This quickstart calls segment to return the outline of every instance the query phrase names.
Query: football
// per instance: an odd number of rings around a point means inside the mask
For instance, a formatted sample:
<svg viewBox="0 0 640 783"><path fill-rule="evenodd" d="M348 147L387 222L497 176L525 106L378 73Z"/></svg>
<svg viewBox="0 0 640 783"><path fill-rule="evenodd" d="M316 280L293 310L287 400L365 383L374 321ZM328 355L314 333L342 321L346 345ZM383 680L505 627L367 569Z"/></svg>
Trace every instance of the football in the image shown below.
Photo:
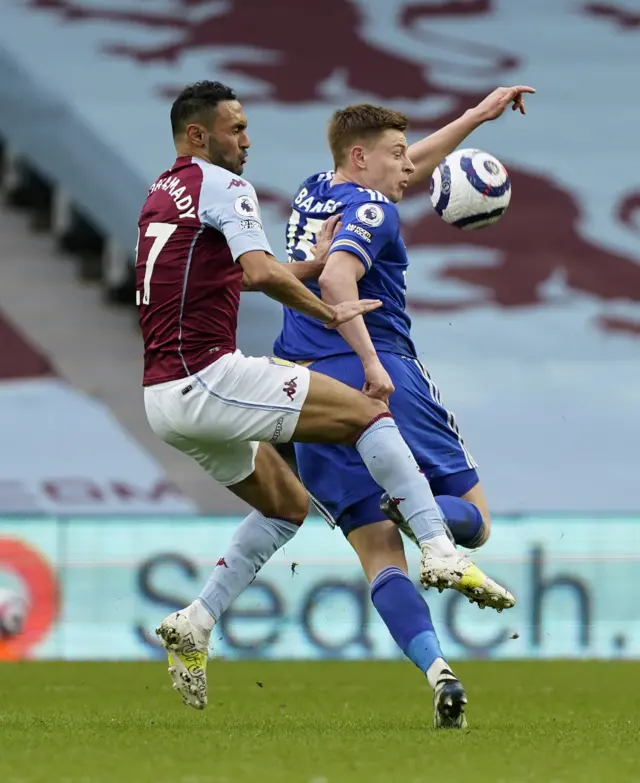
<svg viewBox="0 0 640 783"><path fill-rule="evenodd" d="M511 198L511 183L507 170L498 159L486 152L476 149L462 149L449 154L436 168L431 179L431 202L437 214L447 223L464 230L470 230L482 228L497 222L507 209Z"/></svg>
<svg viewBox="0 0 640 783"><path fill-rule="evenodd" d="M0 640L6 640L21 633L28 613L28 601L16 591L12 589L0 587Z"/></svg>

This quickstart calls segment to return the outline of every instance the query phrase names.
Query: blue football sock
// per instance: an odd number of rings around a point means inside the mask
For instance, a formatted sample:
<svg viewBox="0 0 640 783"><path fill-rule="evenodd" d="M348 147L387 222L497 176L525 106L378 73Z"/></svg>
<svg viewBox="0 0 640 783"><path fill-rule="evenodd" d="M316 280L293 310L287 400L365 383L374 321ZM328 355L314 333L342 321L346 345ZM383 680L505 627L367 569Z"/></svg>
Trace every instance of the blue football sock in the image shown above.
<svg viewBox="0 0 640 783"><path fill-rule="evenodd" d="M435 498L441 513L449 528L456 544L471 549L479 546L482 541L485 529L484 521L481 513L477 506L458 497L446 495L440 495Z"/></svg>
<svg viewBox="0 0 640 783"><path fill-rule="evenodd" d="M444 665L443 657L432 621L428 606L405 573L399 567L389 566L378 573L371 584L371 597L374 605L393 638L404 653L425 675L436 660L441 659Z"/></svg>

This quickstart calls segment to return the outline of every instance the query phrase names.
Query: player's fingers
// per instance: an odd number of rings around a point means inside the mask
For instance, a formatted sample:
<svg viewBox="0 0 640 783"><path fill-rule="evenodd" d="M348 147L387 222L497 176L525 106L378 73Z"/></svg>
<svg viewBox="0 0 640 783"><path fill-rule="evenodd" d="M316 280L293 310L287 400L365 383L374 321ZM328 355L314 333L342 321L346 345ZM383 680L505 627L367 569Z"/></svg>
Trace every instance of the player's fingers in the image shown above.
<svg viewBox="0 0 640 783"><path fill-rule="evenodd" d="M511 88L512 94L527 93L532 94L536 93L536 89L530 86L526 85L516 85Z"/></svg>
<svg viewBox="0 0 640 783"><path fill-rule="evenodd" d="M368 299L359 300L356 304L357 308L363 313L369 312L376 309L380 308L382 306L382 302L379 300Z"/></svg>
<svg viewBox="0 0 640 783"><path fill-rule="evenodd" d="M378 300L358 300L360 301L343 303L344 307L340 307L339 313L336 316L336 320L341 324L353 319L359 315L363 315L382 306L382 302Z"/></svg>
<svg viewBox="0 0 640 783"><path fill-rule="evenodd" d="M365 314L382 306L381 300L368 300L361 300L344 302L333 307L334 317L331 321L325 324L326 328L333 329L347 322L360 315Z"/></svg>
<svg viewBox="0 0 640 783"><path fill-rule="evenodd" d="M329 241L333 233L334 220L330 218L323 223L317 236L317 241Z"/></svg>
<svg viewBox="0 0 640 783"><path fill-rule="evenodd" d="M507 103L511 103L512 110L518 110L523 99L523 93L516 91L514 87L513 89L509 91Z"/></svg>
<svg viewBox="0 0 640 783"><path fill-rule="evenodd" d="M381 382L372 385L377 392L379 398L386 401L395 390L393 384L390 382Z"/></svg>
<svg viewBox="0 0 640 783"><path fill-rule="evenodd" d="M332 233L339 218L339 215L334 215L329 218L325 220L322 226L321 233L330 235Z"/></svg>
<svg viewBox="0 0 640 783"><path fill-rule="evenodd" d="M378 399L386 403L387 403L389 395L386 392L382 386L375 384L365 384L365 394L371 398Z"/></svg>
<svg viewBox="0 0 640 783"><path fill-rule="evenodd" d="M513 109L518 110L525 115L526 109L523 94L519 94L513 103Z"/></svg>
<svg viewBox="0 0 640 783"><path fill-rule="evenodd" d="M321 231L321 235L328 240L332 239L336 232L339 230L338 225L340 221L341 214L337 214L327 219L323 224Z"/></svg>

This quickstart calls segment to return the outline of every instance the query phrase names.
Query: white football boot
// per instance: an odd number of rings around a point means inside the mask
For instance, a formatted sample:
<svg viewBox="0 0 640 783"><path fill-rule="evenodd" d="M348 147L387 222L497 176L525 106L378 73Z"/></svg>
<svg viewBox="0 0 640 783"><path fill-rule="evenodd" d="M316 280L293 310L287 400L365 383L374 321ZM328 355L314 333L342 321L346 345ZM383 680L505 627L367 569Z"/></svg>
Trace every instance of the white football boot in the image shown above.
<svg viewBox="0 0 640 783"><path fill-rule="evenodd" d="M380 507L390 520L394 522L406 536L421 548L422 554L420 573L421 584L426 588L435 587L441 592L448 587L464 594L471 603L477 603L482 610L488 606L500 612L515 605L515 599L511 593L488 576L464 554L457 552L447 557L437 557L431 554L427 545L421 547L407 522L387 493L382 498ZM445 523L445 530L450 539L454 539Z"/></svg>
<svg viewBox="0 0 640 783"><path fill-rule="evenodd" d="M500 612L515 605L515 599L512 594L484 573L466 554L462 554L457 551L446 557L436 556L430 553L428 544L422 547L422 555L420 569L420 580L424 588L435 587L441 592L447 588L454 589L466 596L470 602L478 604L481 609L490 607Z"/></svg>
<svg viewBox="0 0 640 783"><path fill-rule="evenodd" d="M201 711L207 704L207 678L206 673L210 633L198 627L193 623L188 608L173 613L166 617L155 631L161 639L162 646L167 650L169 667L168 669L174 689L181 695L185 704Z"/></svg>

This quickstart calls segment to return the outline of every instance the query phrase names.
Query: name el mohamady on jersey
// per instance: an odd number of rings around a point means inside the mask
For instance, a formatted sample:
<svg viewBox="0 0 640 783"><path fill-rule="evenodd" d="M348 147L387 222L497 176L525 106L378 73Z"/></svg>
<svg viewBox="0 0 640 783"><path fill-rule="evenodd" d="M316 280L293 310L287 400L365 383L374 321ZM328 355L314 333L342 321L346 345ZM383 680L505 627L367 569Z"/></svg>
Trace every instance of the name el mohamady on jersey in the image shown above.
<svg viewBox="0 0 640 783"><path fill-rule="evenodd" d="M254 250L271 251L262 226L256 194L252 186L245 180L224 169L194 157L179 157L170 169L162 174L151 187L138 222L139 235L136 258L136 283L139 317L144 343L144 370L143 385L147 386L191 376L224 355L236 350L237 321L243 273L237 259L244 253Z"/></svg>
<svg viewBox="0 0 640 783"><path fill-rule="evenodd" d="M333 171L310 176L302 185L292 203L292 211L287 228L287 250L289 261L312 260L311 248L324 221L336 213L342 213L342 227L332 244L331 250L344 250L358 256L366 271L358 283L359 298L382 299L383 307L365 315L364 319L376 350L416 357L416 351L410 336L410 319L406 312L406 278L408 258L400 233L400 221L397 207L379 192L365 189L354 183L332 185ZM319 321L285 307L283 326L274 346L275 355L292 360L308 360L354 352L336 330L328 330ZM315 281L307 286L320 297L320 290Z"/></svg>

